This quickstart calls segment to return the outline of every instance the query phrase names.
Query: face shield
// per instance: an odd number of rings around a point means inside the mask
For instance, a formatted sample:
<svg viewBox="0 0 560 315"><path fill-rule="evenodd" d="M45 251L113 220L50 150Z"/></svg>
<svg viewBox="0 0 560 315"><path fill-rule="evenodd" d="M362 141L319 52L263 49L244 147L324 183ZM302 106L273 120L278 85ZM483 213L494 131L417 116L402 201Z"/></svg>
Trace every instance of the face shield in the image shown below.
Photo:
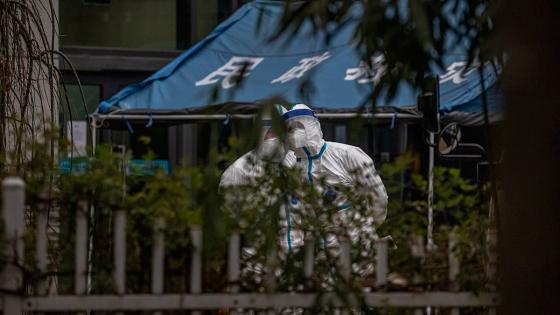
<svg viewBox="0 0 560 315"><path fill-rule="evenodd" d="M286 123L288 133L286 139L286 144L289 149L294 151L303 147L312 148L316 148L323 145L323 137L320 124L313 111L307 106L302 104L298 104L291 110L286 113L282 116Z"/></svg>

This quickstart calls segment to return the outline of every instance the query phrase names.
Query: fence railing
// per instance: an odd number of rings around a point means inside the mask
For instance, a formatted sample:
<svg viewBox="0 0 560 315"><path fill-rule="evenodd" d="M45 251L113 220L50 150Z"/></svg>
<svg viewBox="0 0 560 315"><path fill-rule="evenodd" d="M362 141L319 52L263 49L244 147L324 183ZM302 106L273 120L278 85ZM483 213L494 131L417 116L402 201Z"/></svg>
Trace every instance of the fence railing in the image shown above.
<svg viewBox="0 0 560 315"><path fill-rule="evenodd" d="M191 310L193 314L209 309L261 309L278 310L288 308L310 308L320 304L343 308L349 306L335 293L299 293L288 292L266 293L239 293L240 267L240 234L234 233L229 237L227 267L227 278L230 284L228 293L202 293L202 229L191 228L190 235L193 248L190 265L190 283L189 294L164 294L164 272L165 240L163 230L165 222L156 219L151 268L151 294L126 294L126 212L116 210L113 221L114 227L114 267L113 279L116 291L112 294L87 295L88 275L88 228L87 203L82 203L76 217L74 295L47 295L47 220L46 213L38 212L37 217L35 255L36 266L42 277L31 296L25 296L22 270L24 251L25 219L25 183L19 178L12 177L2 180L2 216L4 223L4 256L6 260L0 274L0 286L1 292L0 307L4 314L21 314L27 312L135 311ZM382 290L371 293L360 293L361 297L367 306L386 308L406 308L437 307L452 308L452 314L458 314L461 307L495 307L498 303L498 294L492 293L460 292L458 285L452 285L452 292L386 292ZM387 285L388 263L388 243L381 239L376 244L376 288L383 288ZM306 278L312 278L314 274L314 239L305 238L303 270ZM338 264L343 277L350 277L351 263L349 241L341 241ZM450 249L449 264L449 280L455 284L460 270L459 262ZM345 301L354 301L356 297L350 294ZM450 239L450 246L454 246L454 240Z"/></svg>

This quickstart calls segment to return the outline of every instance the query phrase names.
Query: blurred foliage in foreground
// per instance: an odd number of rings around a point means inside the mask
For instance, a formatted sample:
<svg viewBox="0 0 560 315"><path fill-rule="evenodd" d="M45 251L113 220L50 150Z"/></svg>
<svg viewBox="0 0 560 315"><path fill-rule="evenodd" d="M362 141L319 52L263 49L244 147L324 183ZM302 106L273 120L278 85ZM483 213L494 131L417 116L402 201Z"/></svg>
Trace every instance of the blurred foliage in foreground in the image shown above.
<svg viewBox="0 0 560 315"><path fill-rule="evenodd" d="M113 293L112 273L113 211L124 210L127 214L127 291L137 293L150 292L151 249L155 218L164 218L166 247L165 274L165 292L188 292L191 244L188 230L193 226L202 226L204 234L204 268L203 283L205 292L223 292L227 290L226 269L227 236L234 231L241 232L243 249L250 248L253 254L243 257L241 290L257 292L280 291L335 291L343 295L347 292L361 292L366 286L374 290L371 269L375 254L373 246L376 236L360 234L352 243L352 275L349 282L344 280L337 264L338 246L322 242L331 235L346 237L350 228L360 230L366 216L368 200L352 193L353 189L339 191L352 203L351 214L342 220L336 207L329 197L299 179L293 171L271 163L265 164L265 176L255 179L254 185L242 187L226 200L227 192L217 192L221 173L217 162L233 153L223 156L211 154L210 162L200 167L174 169L170 175L156 169L151 176L134 175L134 171L128 168L129 155L112 153L110 147L98 146L94 158L75 158L72 163L84 162L87 166L79 171L62 174L52 167L53 161L45 157L46 144L35 143L33 156L22 175L27 182L28 220L29 226L26 267L26 281L31 286L39 277L34 266L33 246L35 214L42 209L59 214L60 230L57 240L50 243L51 272L59 277L59 294L73 292L74 219L76 211L87 211L91 217L90 232L93 236L92 267L92 293ZM412 159L406 155L395 161L377 166L389 194L390 201L387 220L376 229L380 237L391 235L397 247L389 252L390 281L387 289L423 291L448 289L448 235L453 230L460 240L455 248L461 264L460 287L467 290L484 290L487 283L484 271L488 205L486 187L464 180L457 169L435 168L435 221L434 236L437 249L431 253L424 250L427 221L427 182L423 176L412 171ZM281 222L282 208L295 195L304 206L291 209L298 218L297 228L315 236L316 258L315 277L307 281L303 276L303 251L296 249L289 253L278 244L285 230Z"/></svg>

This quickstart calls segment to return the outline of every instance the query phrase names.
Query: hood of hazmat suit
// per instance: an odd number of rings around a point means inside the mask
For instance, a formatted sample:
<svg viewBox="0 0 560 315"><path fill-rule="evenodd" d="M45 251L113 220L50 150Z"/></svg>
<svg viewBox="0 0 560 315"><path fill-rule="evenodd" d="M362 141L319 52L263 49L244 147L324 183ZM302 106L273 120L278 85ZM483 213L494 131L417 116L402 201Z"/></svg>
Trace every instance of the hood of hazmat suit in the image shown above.
<svg viewBox="0 0 560 315"><path fill-rule="evenodd" d="M236 186L243 186L251 184L253 179L263 175L263 169L264 161L268 161L273 163L277 163L286 166L292 166L295 162L295 156L293 152L286 152L281 140L272 132L272 118L270 113L264 112L261 118L261 123L262 127L258 147L248 152L239 158L223 172L220 182L220 188ZM286 113L287 111L282 105L274 105L275 108L279 115Z"/></svg>

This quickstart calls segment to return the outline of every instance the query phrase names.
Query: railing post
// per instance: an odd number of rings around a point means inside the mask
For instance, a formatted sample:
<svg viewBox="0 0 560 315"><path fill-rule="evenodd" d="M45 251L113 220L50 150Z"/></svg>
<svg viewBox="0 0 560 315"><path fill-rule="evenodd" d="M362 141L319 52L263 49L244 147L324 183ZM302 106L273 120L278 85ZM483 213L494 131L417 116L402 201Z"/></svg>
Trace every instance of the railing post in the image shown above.
<svg viewBox="0 0 560 315"><path fill-rule="evenodd" d="M88 206L86 201L79 201L75 219L76 221L75 255L75 286L74 290L76 295L84 295L87 291L87 272L88 264L87 266L88 250L88 219L87 214Z"/></svg>
<svg viewBox="0 0 560 315"><path fill-rule="evenodd" d="M425 252L425 246L424 242L423 237L422 235L412 235L410 242L411 242L411 253L412 257L418 258L423 262L425 258L426 253ZM416 315L420 315L424 314L424 313L423 309L419 308L418 308L414 310L413 314ZM413 279L413 283L416 284L419 282L419 276L416 272Z"/></svg>
<svg viewBox="0 0 560 315"><path fill-rule="evenodd" d="M274 293L277 287L276 276L275 272L277 265L277 249L274 241L268 249L266 259L266 273L264 279L264 286L267 293ZM269 308L266 312L263 312L263 314L271 315L278 314L280 311L273 308Z"/></svg>
<svg viewBox="0 0 560 315"><path fill-rule="evenodd" d="M309 235L305 237L304 244L304 275L307 280L309 280L313 277L314 267L314 257L315 243L313 235Z"/></svg>
<svg viewBox="0 0 560 315"><path fill-rule="evenodd" d="M41 195L36 220L36 260L37 268L40 274L40 278L37 287L37 295L46 295L48 288L48 279L47 275L48 267L48 210L49 200L48 191L45 190Z"/></svg>
<svg viewBox="0 0 560 315"><path fill-rule="evenodd" d="M485 268L486 277L487 281L487 289L492 290L496 290L495 278L497 262L497 256L496 252L497 248L497 231L493 228L489 228L486 233L486 248L487 262ZM496 315L496 308L490 308L488 313L491 315Z"/></svg>
<svg viewBox="0 0 560 315"><path fill-rule="evenodd" d="M230 293L235 293L239 292L240 268L240 235L238 231L234 231L231 235L229 239L228 254L228 258L227 262L228 266L228 280L230 288ZM230 314L234 315L239 313L235 310L231 310Z"/></svg>
<svg viewBox="0 0 560 315"><path fill-rule="evenodd" d="M156 218L154 226L154 236L152 252L152 284L151 288L152 293L157 294L162 294L164 287L164 261L165 251L164 247L165 243L164 234L165 222L163 218Z"/></svg>
<svg viewBox="0 0 560 315"><path fill-rule="evenodd" d="M230 292L235 293L239 292L239 286L238 282L240 277L240 236L238 231L232 233L229 239L228 254L228 280L230 284Z"/></svg>
<svg viewBox="0 0 560 315"><path fill-rule="evenodd" d="M351 255L350 251L351 247L350 241L348 237L342 236L344 237L340 237L340 248L339 263L340 273L346 284L348 284L350 280L351 274ZM349 304L346 308L341 310L340 315L348 315L352 312L350 310L353 303L352 298L348 298Z"/></svg>
<svg viewBox="0 0 560 315"><path fill-rule="evenodd" d="M116 291L117 294L124 294L126 291L126 214L124 210L115 211L114 226L114 274L113 274Z"/></svg>
<svg viewBox="0 0 560 315"><path fill-rule="evenodd" d="M156 218L154 224L154 235L152 253L152 279L151 288L153 294L162 294L164 290L164 269L165 247L165 236L164 238L165 220L162 218ZM158 315L162 312L155 312L154 315Z"/></svg>
<svg viewBox="0 0 560 315"><path fill-rule="evenodd" d="M455 251L458 243L458 238L456 233L457 232L453 231L449 233L448 247L449 257L448 255L449 269L449 273L448 275L450 283L450 291L459 291L459 284L457 280L460 270L460 262L458 257ZM460 313L459 308L452 308L451 311L451 315L459 315Z"/></svg>
<svg viewBox="0 0 560 315"><path fill-rule="evenodd" d="M351 272L351 265L350 246L351 248L350 240L346 237L341 237L340 240L340 248L339 265L341 269L341 274L344 279L346 282L350 280Z"/></svg>
<svg viewBox="0 0 560 315"><path fill-rule="evenodd" d="M3 268L0 274L0 288L4 291L3 296L3 314L22 314L23 274L21 268L23 263L25 224L24 218L25 204L25 183L20 177L7 177L2 182L2 215L4 222L4 238L6 263Z"/></svg>
<svg viewBox="0 0 560 315"><path fill-rule="evenodd" d="M268 250L266 260L266 272L264 280L264 285L267 293L273 293L276 289L276 284L277 286L276 279L275 270L277 266L277 247L272 244Z"/></svg>
<svg viewBox="0 0 560 315"><path fill-rule="evenodd" d="M202 291L202 250L203 238L202 231L200 227L191 227L190 233L193 249L191 261L190 286L190 294L200 294ZM202 314L198 311L192 311L191 314L196 315Z"/></svg>
<svg viewBox="0 0 560 315"><path fill-rule="evenodd" d="M388 241L384 239L380 239L375 242L376 252L376 288L382 288L387 285L388 263Z"/></svg>

